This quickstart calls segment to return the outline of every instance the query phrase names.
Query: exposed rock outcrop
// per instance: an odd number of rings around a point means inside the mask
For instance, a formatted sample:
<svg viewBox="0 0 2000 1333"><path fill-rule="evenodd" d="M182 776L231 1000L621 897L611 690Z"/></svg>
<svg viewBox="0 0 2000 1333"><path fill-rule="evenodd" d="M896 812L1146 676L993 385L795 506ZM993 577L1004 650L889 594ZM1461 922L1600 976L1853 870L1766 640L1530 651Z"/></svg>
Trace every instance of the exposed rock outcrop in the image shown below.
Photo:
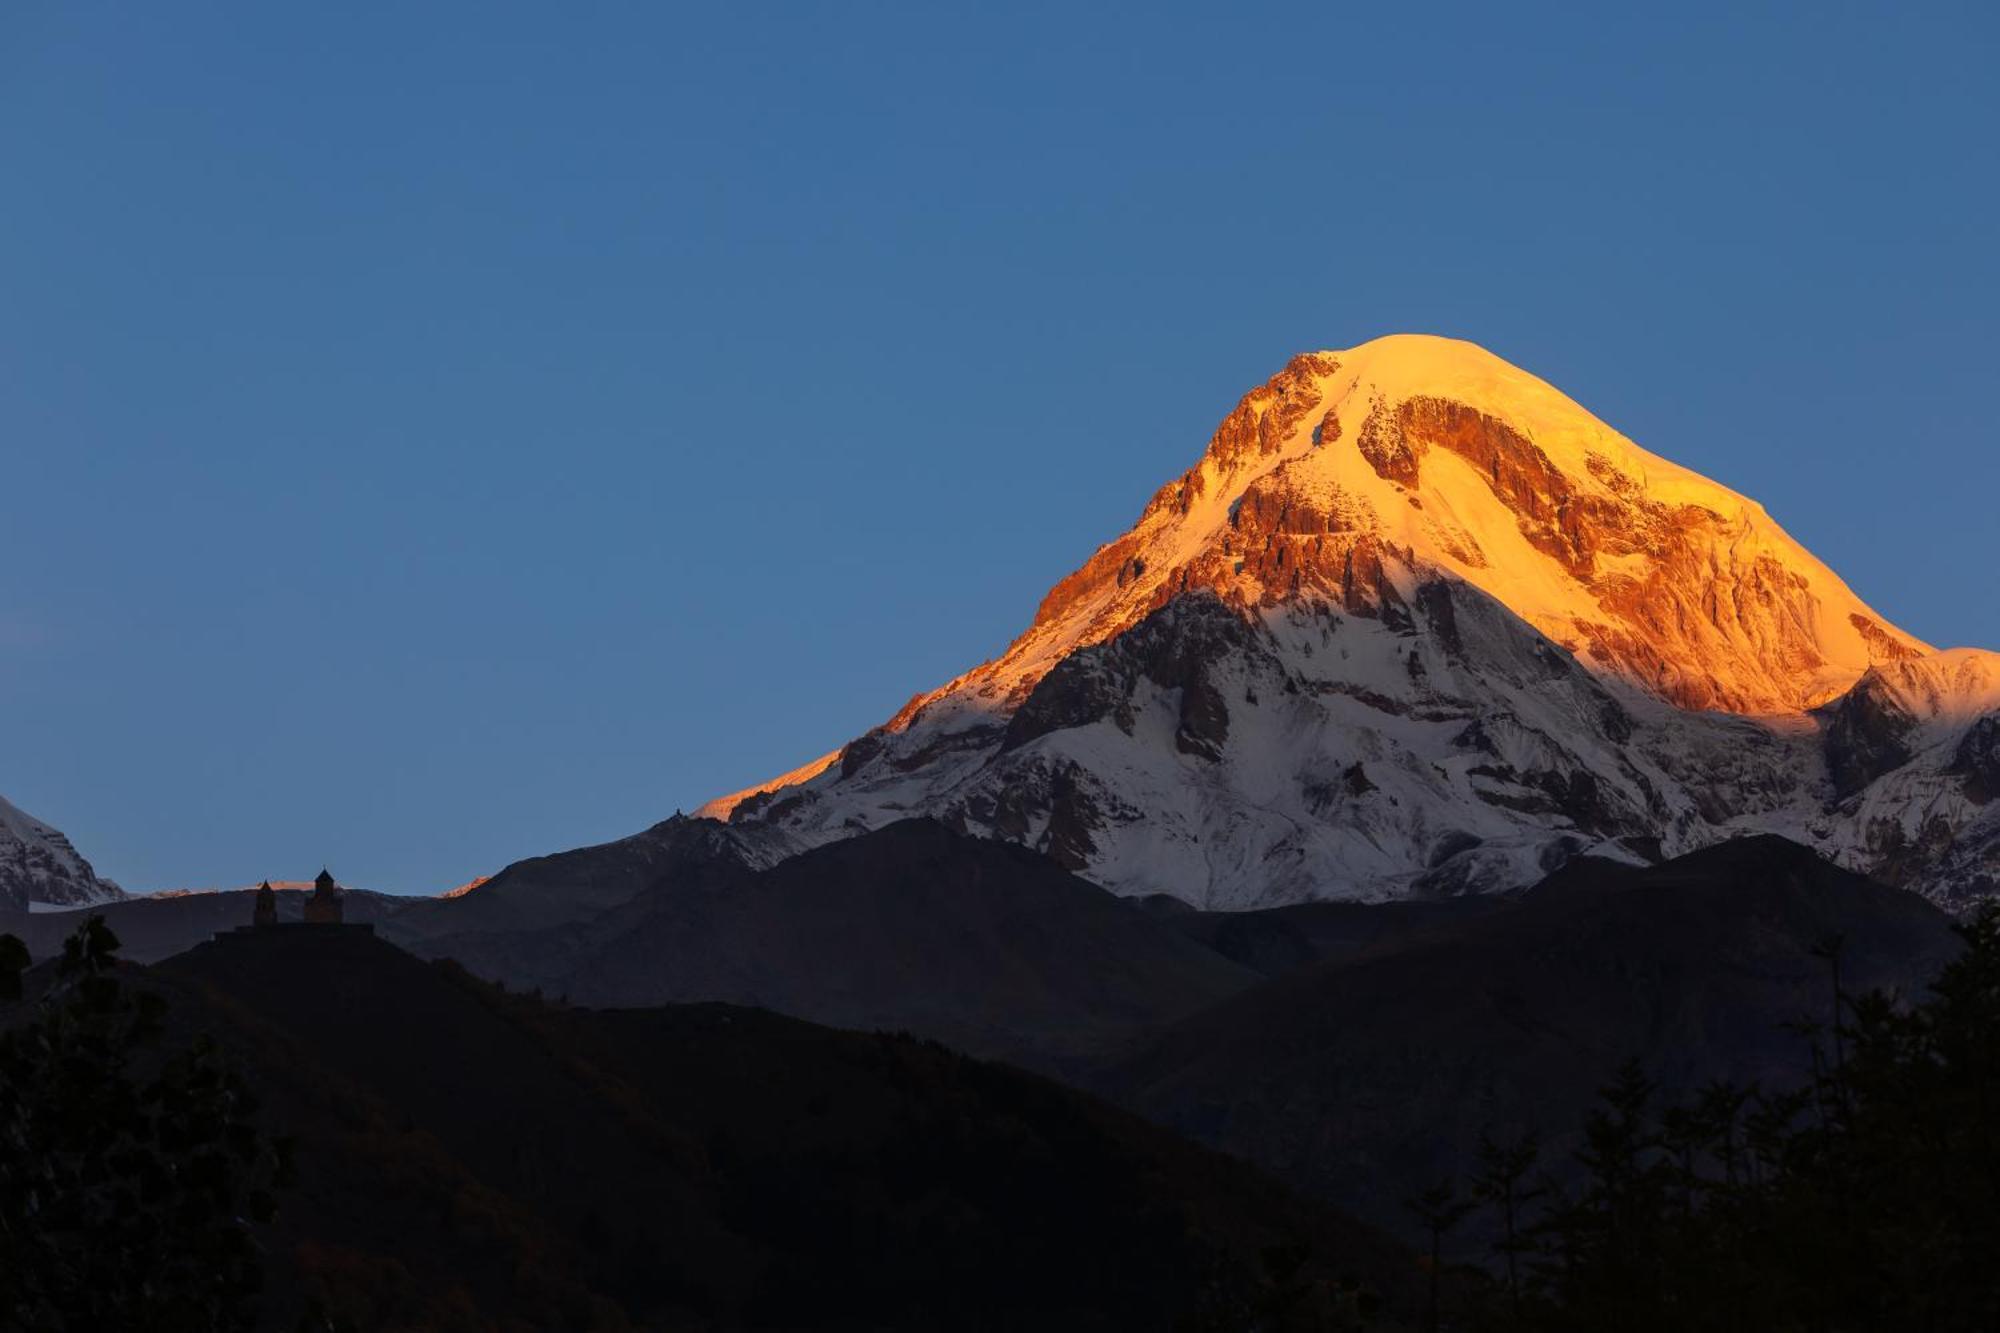
<svg viewBox="0 0 2000 1333"><path fill-rule="evenodd" d="M1984 806L2000 794L2000 715L1986 715L1967 729L1956 748L1949 771L1963 779L1967 797Z"/></svg>
<svg viewBox="0 0 2000 1333"><path fill-rule="evenodd" d="M1910 761L1914 752L1909 742L1917 721L1884 691L1873 687L1873 681L1866 679L1858 686L1825 709L1826 724L1823 736L1828 769L1836 796L1846 798Z"/></svg>

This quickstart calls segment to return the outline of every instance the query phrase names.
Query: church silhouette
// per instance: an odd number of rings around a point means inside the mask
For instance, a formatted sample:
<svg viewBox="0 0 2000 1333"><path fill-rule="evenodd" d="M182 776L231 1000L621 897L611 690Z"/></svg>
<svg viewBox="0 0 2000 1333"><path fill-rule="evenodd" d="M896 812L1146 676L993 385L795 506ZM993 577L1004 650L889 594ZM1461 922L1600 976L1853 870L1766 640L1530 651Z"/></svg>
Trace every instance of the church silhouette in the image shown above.
<svg viewBox="0 0 2000 1333"><path fill-rule="evenodd" d="M304 898L301 921L282 921L278 909L278 893L269 880L263 881L255 892L251 925L232 933L259 932L268 929L295 929L301 927L347 927L344 918L344 892L327 869L323 868L315 880L312 892ZM372 932L372 924L360 923L355 928Z"/></svg>

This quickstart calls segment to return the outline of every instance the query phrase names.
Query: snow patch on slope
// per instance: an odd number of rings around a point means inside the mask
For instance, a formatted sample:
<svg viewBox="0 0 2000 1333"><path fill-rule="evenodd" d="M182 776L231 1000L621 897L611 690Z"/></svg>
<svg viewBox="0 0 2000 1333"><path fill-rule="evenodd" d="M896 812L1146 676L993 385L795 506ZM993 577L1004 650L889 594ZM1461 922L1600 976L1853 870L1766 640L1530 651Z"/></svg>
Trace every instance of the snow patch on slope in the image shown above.
<svg viewBox="0 0 2000 1333"><path fill-rule="evenodd" d="M0 798L0 904L30 911L37 902L63 908L117 900L126 896L116 883L100 878L63 833Z"/></svg>

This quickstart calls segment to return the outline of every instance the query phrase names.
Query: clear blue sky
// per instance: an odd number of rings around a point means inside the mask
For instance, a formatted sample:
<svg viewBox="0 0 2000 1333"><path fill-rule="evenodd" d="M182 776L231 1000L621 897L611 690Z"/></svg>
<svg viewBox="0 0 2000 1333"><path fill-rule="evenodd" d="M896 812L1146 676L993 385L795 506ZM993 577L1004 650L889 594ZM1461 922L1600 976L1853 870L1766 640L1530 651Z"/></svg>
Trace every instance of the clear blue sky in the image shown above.
<svg viewBox="0 0 2000 1333"><path fill-rule="evenodd" d="M1467 336L1554 382L1643 444L1755 496L1887 615L1932 641L2000 647L1995 561L2000 81L1993 6L1600 7L1047 5L117 5L24 0L0 14L0 793L66 829L102 871L141 889L311 875L325 859L351 884L431 891L521 856L617 836L831 748L1005 643L1050 583L1123 528L1241 394L1296 352L1407 330Z"/></svg>

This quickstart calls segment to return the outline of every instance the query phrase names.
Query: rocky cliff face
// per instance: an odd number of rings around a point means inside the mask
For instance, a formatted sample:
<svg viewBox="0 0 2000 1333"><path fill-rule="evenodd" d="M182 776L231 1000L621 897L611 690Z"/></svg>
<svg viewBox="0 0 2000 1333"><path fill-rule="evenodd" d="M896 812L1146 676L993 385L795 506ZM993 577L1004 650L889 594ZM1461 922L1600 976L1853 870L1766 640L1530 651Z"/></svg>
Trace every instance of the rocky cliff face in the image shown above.
<svg viewBox="0 0 2000 1333"><path fill-rule="evenodd" d="M1858 867L1953 898L1980 891L1989 858L1963 852L1993 805L1990 733L1972 729L2000 704L1983 686L1989 655L1937 653L1874 612L1751 501L1640 449L1554 389L1466 342L1396 336L1348 350L1299 356L1227 415L1196 465L1154 494L1135 526L1050 590L1029 627L1000 658L912 701L875 732L770 784L711 804L705 812L824 841L916 812L1041 848L1100 882L1126 892L1167 891L1209 905L1459 892L1523 884L1582 847L1642 861L1748 831L1783 831Z"/></svg>
<svg viewBox="0 0 2000 1333"><path fill-rule="evenodd" d="M25 911L39 905L72 907L119 899L126 895L116 884L99 877L64 834L0 799L0 908Z"/></svg>

